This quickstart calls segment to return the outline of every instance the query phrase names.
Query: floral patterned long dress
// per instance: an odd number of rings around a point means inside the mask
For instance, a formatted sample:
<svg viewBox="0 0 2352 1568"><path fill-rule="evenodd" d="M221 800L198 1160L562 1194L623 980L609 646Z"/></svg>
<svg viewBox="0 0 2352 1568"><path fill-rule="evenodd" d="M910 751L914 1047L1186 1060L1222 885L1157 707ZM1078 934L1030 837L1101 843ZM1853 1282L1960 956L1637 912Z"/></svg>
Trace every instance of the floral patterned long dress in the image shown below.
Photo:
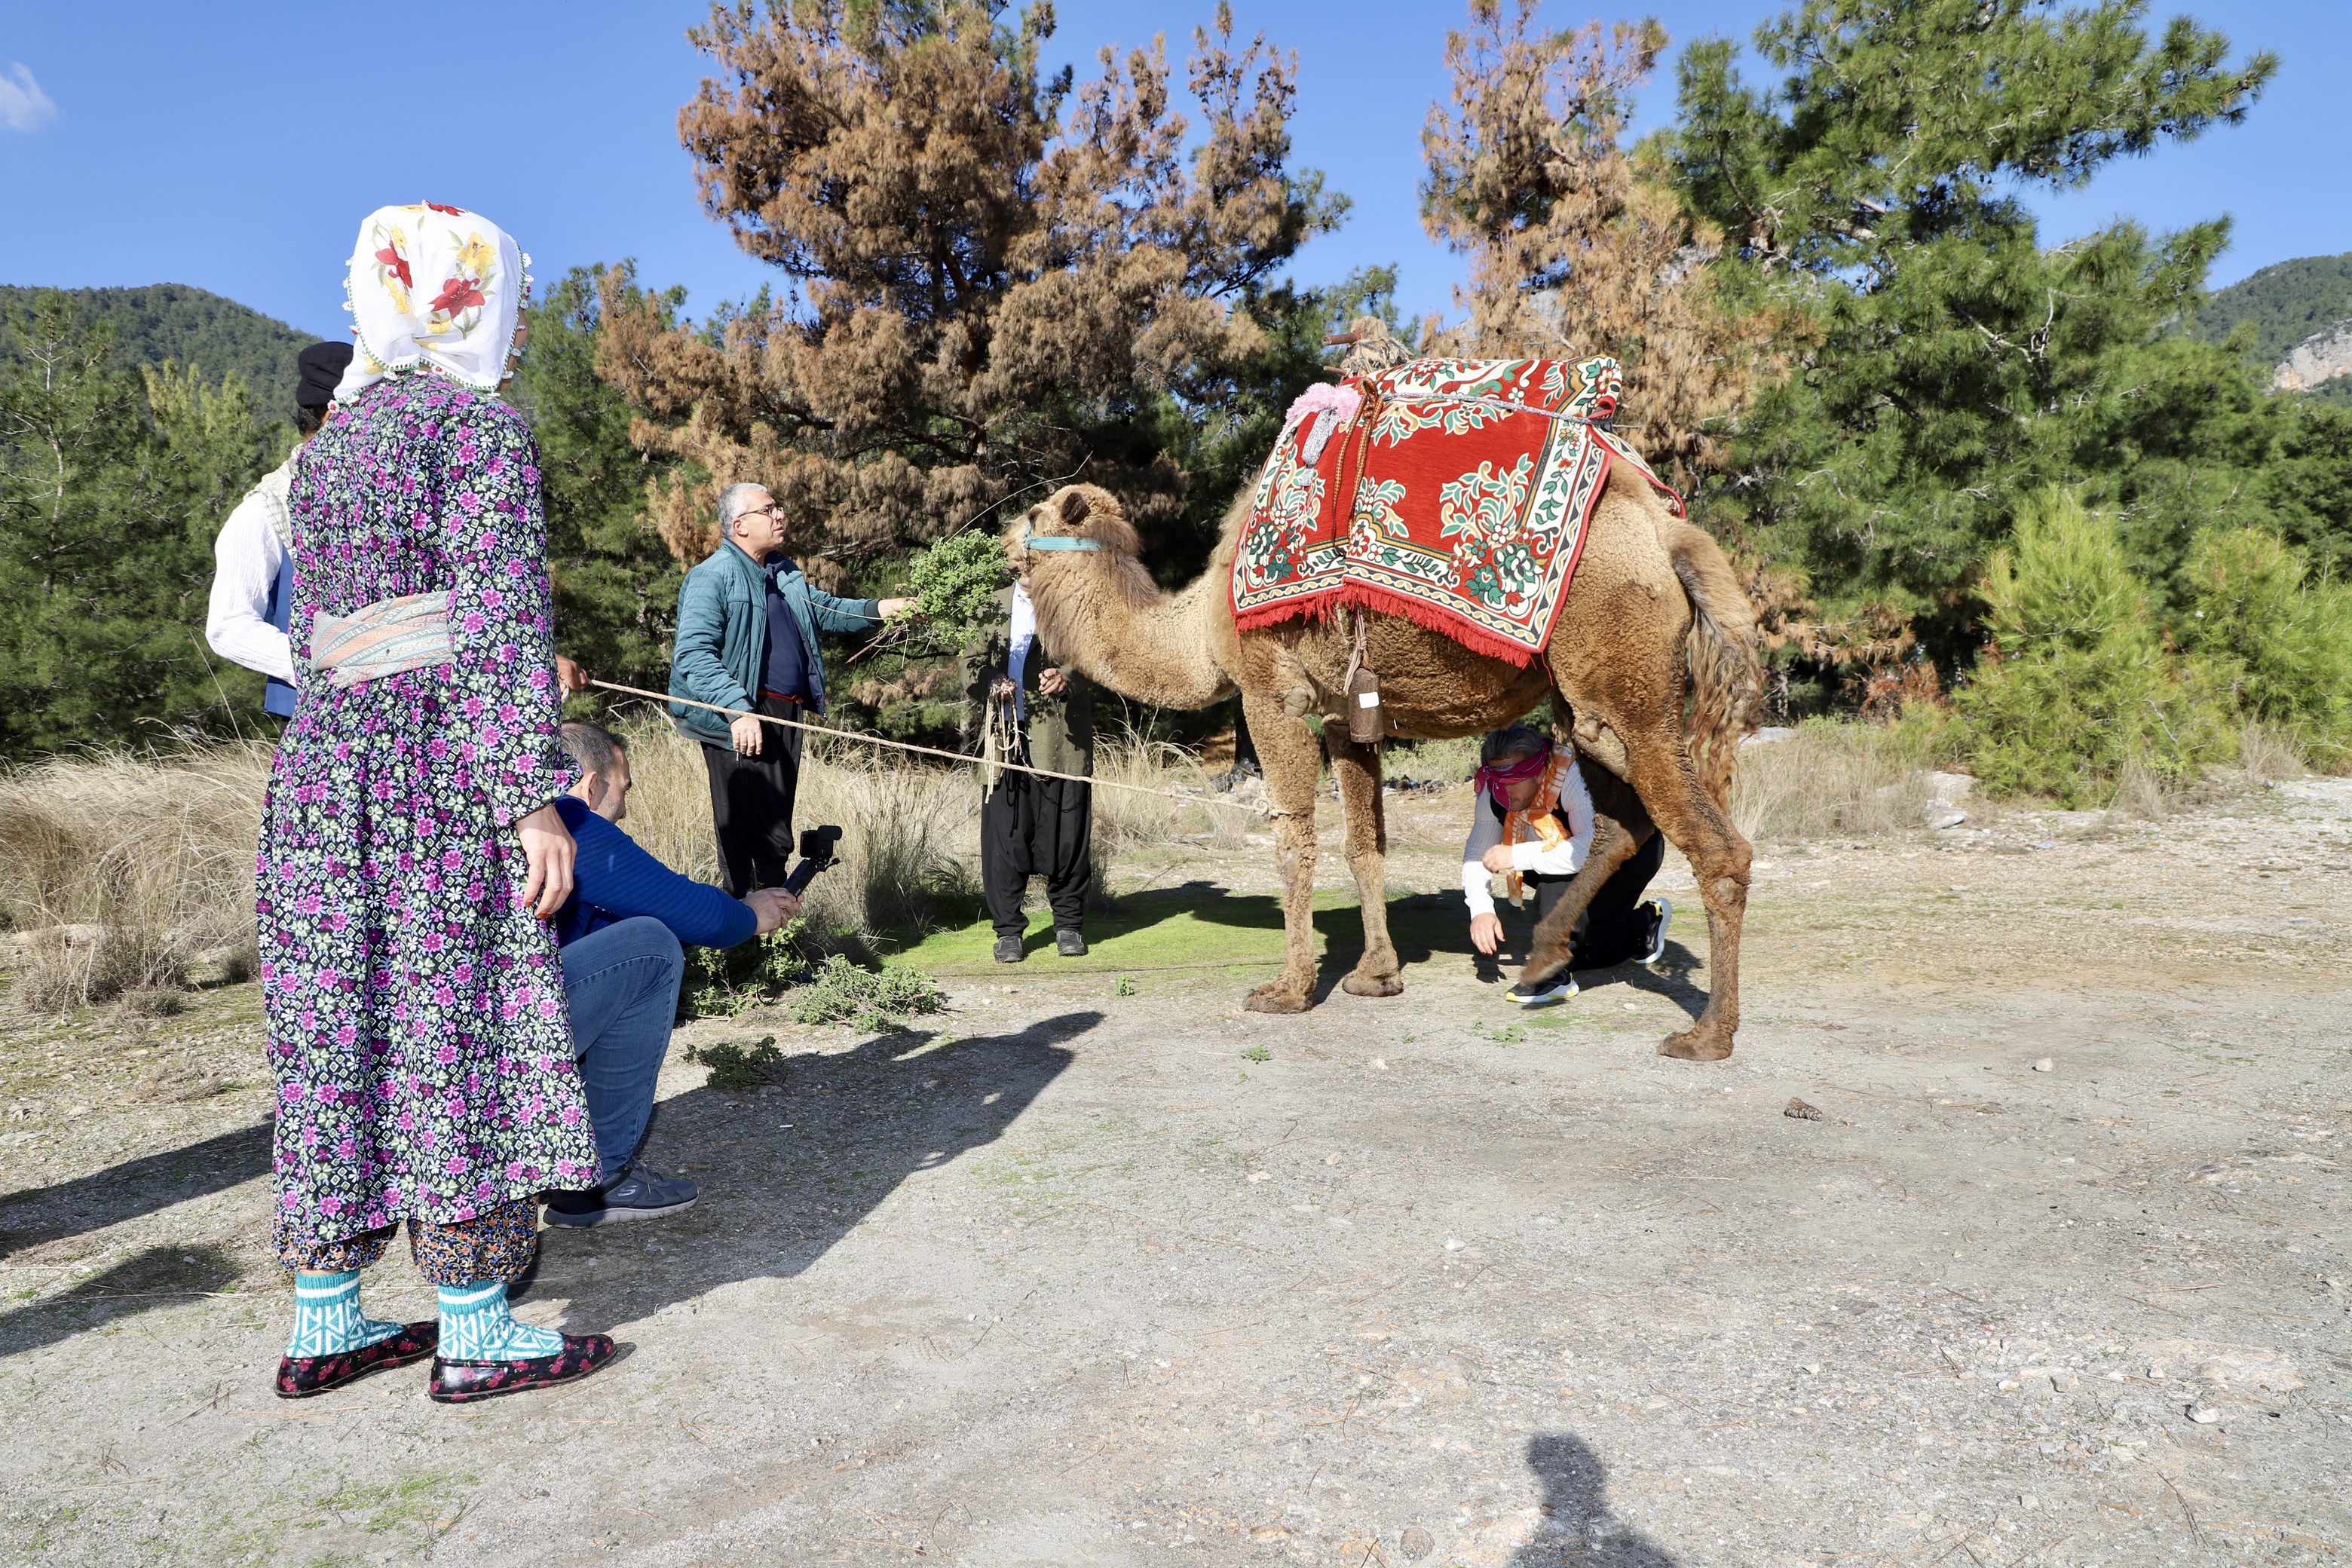
<svg viewBox="0 0 2352 1568"><path fill-rule="evenodd" d="M290 634L303 680L273 769L257 870L260 962L277 1094L274 1240L287 1268L337 1270L372 1263L404 1217L425 1277L448 1285L516 1272L529 1258L536 1191L593 1184L598 1161L572 1045L560 961L551 931L519 901L527 868L513 823L564 787L536 449L520 416L494 397L424 370L380 381L331 419L301 453L290 490L295 583ZM308 666L314 616L447 589L454 661L336 689Z"/></svg>

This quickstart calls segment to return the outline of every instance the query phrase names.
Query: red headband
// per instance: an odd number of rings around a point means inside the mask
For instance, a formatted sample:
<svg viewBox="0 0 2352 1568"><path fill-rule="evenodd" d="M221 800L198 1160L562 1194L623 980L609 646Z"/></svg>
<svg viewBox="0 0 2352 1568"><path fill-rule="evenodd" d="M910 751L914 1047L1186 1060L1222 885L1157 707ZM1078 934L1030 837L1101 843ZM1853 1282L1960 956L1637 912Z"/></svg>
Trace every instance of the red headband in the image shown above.
<svg viewBox="0 0 2352 1568"><path fill-rule="evenodd" d="M1474 778L1474 789L1492 794L1497 799L1501 799L1500 784L1539 776L1550 763L1549 744L1544 749L1507 765L1481 764Z"/></svg>

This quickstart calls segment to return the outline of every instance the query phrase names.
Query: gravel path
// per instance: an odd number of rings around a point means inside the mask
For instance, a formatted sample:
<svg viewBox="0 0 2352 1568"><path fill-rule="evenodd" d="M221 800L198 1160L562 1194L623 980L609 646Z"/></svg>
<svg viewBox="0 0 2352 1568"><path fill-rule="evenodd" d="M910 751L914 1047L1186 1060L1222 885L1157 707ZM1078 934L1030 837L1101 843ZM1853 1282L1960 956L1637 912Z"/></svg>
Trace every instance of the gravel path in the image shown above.
<svg viewBox="0 0 2352 1568"><path fill-rule="evenodd" d="M573 1390L457 1410L434 1407L407 1372L297 1405L268 1397L287 1291L260 1250L267 1146L250 986L149 1026L12 1024L0 1041L0 1349L14 1462L0 1479L0 1558L11 1562L547 1562L1052 1564L2030 1564L2317 1563L2352 1550L2352 1269L2341 1213L2352 1142L2352 782L2307 783L2149 826L2042 813L1931 837L1759 849L1738 1055L1718 1067L1664 1061L1653 1047L1700 999L1704 930L1685 912L1668 972L1610 971L1565 1008L1517 1016L1460 948L1414 964L1400 999L1330 998L1297 1019L1240 1013L1254 970L1073 977L1046 958L960 987L920 1032L877 1038L741 1019L693 1025L698 1042L778 1037L793 1058L767 1091L723 1095L674 1051L652 1155L704 1181L706 1200L678 1222L550 1234L524 1316L627 1341L627 1359ZM1458 798L1403 820L1399 888L1444 889ZM1200 850L1121 868L1264 888L1263 856ZM427 1316L432 1297L396 1254L367 1288L376 1315Z"/></svg>

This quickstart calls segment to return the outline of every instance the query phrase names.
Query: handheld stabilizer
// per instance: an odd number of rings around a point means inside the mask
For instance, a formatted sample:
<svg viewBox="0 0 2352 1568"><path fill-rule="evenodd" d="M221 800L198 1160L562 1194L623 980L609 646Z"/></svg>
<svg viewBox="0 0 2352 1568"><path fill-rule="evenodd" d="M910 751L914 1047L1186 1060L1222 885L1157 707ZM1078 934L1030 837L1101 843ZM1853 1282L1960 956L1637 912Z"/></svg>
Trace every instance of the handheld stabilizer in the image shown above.
<svg viewBox="0 0 2352 1568"><path fill-rule="evenodd" d="M843 829L836 826L824 826L802 831L799 841L799 862L787 876L784 888L796 898L800 897L816 875L835 863L835 850L843 836Z"/></svg>

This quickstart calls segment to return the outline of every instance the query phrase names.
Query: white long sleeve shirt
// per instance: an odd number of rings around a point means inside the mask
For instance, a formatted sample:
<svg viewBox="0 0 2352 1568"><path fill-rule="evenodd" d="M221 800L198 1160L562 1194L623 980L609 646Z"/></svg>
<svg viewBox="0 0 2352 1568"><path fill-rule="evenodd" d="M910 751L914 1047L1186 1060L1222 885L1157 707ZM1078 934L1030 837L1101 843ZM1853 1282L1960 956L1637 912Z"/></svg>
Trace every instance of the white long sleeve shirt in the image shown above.
<svg viewBox="0 0 2352 1568"><path fill-rule="evenodd" d="M259 479L226 520L215 541L215 574L208 601L206 641L215 652L239 665L294 685L296 681L289 636L269 623L269 602L289 547L290 527L288 501L294 456L289 455L285 463Z"/></svg>
<svg viewBox="0 0 2352 1568"><path fill-rule="evenodd" d="M1571 875L1580 868L1591 847L1594 831L1594 812L1590 795L1576 763L1571 759L1560 783L1559 806L1570 827L1570 837L1557 847L1548 848L1540 839L1529 839L1512 846L1509 853L1516 870L1552 876ZM1471 827L1464 852L1463 886L1471 917L1495 912L1489 873L1482 861L1486 851L1501 843L1502 827L1491 792L1481 790L1475 798Z"/></svg>

